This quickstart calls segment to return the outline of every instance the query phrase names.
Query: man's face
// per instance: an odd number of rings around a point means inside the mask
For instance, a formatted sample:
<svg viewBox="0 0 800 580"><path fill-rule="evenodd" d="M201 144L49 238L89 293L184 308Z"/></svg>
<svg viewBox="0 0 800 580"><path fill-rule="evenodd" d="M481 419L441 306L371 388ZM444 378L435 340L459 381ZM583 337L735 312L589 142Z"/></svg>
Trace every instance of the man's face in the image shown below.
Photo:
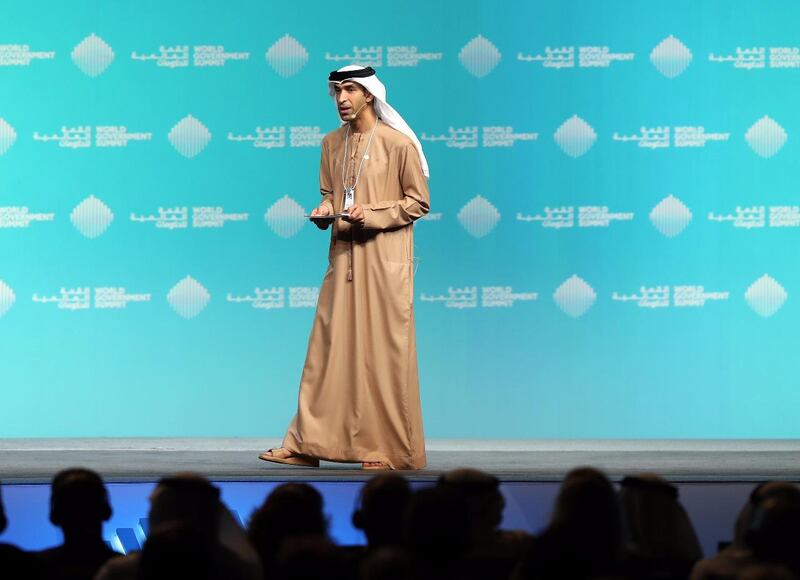
<svg viewBox="0 0 800 580"><path fill-rule="evenodd" d="M359 112L372 100L372 96L367 94L363 87L357 83L350 81L345 81L334 85L335 94L338 112L342 121L350 121L354 120Z"/></svg>

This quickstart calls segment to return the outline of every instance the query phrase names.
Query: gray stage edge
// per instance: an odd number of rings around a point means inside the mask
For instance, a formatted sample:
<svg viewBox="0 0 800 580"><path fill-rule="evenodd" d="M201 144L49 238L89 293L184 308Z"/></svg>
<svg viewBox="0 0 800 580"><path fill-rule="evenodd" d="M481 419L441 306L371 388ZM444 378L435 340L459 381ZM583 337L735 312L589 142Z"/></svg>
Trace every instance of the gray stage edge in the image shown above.
<svg viewBox="0 0 800 580"><path fill-rule="evenodd" d="M658 473L674 481L752 482L773 479L800 480L800 440L427 440L428 466L422 470L402 473L415 480L433 480L442 472L458 467L472 467L492 473L504 481L515 482L559 481L567 471L577 466L590 465L602 469L615 479L629 474L646 471ZM367 479L375 472L363 472L358 464L322 463L320 468L299 468L260 461L256 456L266 448L280 446L280 439L230 438L68 438L64 439L0 439L0 480L4 483L40 483L49 481L56 472L67 467L82 466L97 470L109 482L155 481L162 476L182 471L196 471L218 481L281 481L292 480L315 481L357 481Z"/></svg>

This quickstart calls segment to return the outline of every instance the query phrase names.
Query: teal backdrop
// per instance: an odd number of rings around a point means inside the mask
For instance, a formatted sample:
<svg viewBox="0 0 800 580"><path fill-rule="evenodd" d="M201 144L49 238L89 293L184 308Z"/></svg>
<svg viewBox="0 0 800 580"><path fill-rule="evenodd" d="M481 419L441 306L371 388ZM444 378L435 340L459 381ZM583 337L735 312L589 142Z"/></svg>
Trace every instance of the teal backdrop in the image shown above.
<svg viewBox="0 0 800 580"><path fill-rule="evenodd" d="M372 64L388 90L388 100L418 133L430 164L431 214L414 226L417 261L415 300L425 436L440 438L794 438L800 436L797 350L800 279L800 193L796 131L800 131L800 5L793 1L683 0L518 1L282 2L268 0L4 1L0 10L0 437L133 436L280 436L293 415L317 289L326 266L328 236L301 218L318 203L319 139L339 124L326 84L328 71L350 63Z"/></svg>

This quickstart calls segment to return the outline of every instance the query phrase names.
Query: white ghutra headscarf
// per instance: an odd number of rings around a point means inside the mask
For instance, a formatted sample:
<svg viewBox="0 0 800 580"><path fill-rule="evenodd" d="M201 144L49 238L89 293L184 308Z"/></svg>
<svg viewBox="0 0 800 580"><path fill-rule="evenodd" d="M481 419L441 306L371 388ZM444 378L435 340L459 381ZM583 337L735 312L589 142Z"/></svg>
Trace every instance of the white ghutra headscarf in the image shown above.
<svg viewBox="0 0 800 580"><path fill-rule="evenodd" d="M328 83L330 96L335 99L335 85L347 81L351 81L361 85L374 96L374 110L382 122L408 136L414 144L419 155L422 170L426 178L429 178L429 170L426 158L423 152L421 143L414 132L397 111L389 105L386 99L386 88L376 75L373 68L354 65L348 65L330 73Z"/></svg>

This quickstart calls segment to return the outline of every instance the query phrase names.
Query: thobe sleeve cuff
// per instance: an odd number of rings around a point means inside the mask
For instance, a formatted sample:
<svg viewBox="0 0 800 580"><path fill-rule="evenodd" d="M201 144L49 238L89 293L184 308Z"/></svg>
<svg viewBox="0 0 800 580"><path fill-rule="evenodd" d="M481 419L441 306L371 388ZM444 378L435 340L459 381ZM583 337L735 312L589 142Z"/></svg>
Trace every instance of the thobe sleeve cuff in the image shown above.
<svg viewBox="0 0 800 580"><path fill-rule="evenodd" d="M385 201L362 204L365 219L363 228L380 230L401 227L410 223L426 214L428 210L427 205L420 204L416 199L408 197L401 200Z"/></svg>

